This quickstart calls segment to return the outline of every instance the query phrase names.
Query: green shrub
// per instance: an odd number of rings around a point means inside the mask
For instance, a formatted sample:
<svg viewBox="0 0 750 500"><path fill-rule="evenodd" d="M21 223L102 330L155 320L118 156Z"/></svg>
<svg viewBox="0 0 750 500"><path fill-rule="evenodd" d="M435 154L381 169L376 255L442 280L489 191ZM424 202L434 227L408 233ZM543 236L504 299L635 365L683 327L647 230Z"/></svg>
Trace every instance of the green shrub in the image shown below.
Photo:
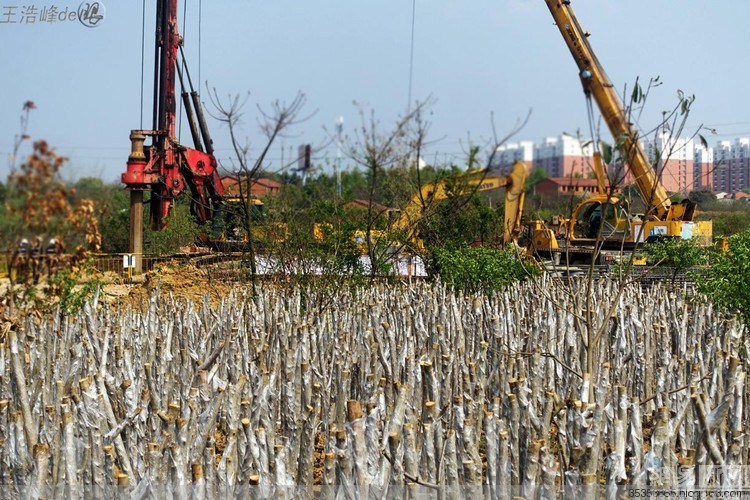
<svg viewBox="0 0 750 500"><path fill-rule="evenodd" d="M461 247L457 248L439 248L434 251L434 257L437 273L443 282L454 289L470 292L490 292L502 289L514 283L525 279L536 274L536 268L533 263L522 256L514 248L502 249L496 249L484 247Z"/></svg>
<svg viewBox="0 0 750 500"><path fill-rule="evenodd" d="M706 295L716 305L731 312L739 314L744 318L746 324L750 326L750 230L746 230L729 238L729 247L727 251L718 253L713 257L710 269L706 273L695 277L699 290Z"/></svg>
<svg viewBox="0 0 750 500"><path fill-rule="evenodd" d="M692 267L707 263L707 254L705 249L699 245L697 239L684 240L680 238L664 237L655 242L645 244L643 248L648 265L655 266L662 266L671 267L673 270L672 280L674 281L679 273Z"/></svg>
<svg viewBox="0 0 750 500"><path fill-rule="evenodd" d="M180 247L195 244L196 240L201 228L197 223L194 217L191 215L189 205L185 197L181 197L178 202L174 204L167 220L167 227L158 231L153 230L147 226L144 232L144 245L146 253L161 255L176 253L180 251Z"/></svg>
<svg viewBox="0 0 750 500"><path fill-rule="evenodd" d="M81 310L86 302L93 297L97 289L101 288L104 284L103 280L97 277L90 277L83 279L81 274L68 269L63 269L51 278L49 285L52 293L52 297L57 297L58 301L57 304L62 315L71 315ZM48 305L51 309L55 305L54 301Z"/></svg>

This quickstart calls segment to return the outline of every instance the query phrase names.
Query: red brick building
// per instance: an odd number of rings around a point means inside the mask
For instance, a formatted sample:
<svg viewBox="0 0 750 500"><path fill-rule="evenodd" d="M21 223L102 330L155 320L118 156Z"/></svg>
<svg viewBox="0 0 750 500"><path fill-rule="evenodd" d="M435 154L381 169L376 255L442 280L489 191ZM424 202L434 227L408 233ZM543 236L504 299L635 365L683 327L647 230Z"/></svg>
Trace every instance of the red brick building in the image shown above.
<svg viewBox="0 0 750 500"><path fill-rule="evenodd" d="M252 182L249 190L250 196L257 198L262 198L266 196L275 196L280 194L283 184L272 179L266 178L259 178ZM221 180L226 196L239 196L240 192L240 185L237 177L229 176L224 176ZM246 181L244 182L242 191L246 196L248 192Z"/></svg>

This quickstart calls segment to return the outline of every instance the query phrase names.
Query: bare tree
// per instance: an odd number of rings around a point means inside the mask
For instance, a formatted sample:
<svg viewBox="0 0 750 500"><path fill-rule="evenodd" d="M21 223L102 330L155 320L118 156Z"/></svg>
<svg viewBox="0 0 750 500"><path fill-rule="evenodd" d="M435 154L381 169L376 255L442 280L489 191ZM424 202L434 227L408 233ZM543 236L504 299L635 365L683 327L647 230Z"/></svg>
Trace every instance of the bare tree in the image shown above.
<svg viewBox="0 0 750 500"><path fill-rule="evenodd" d="M267 157L271 148L278 139L285 136L289 129L310 118L313 115L301 115L307 99L303 93L299 93L289 103L277 100L272 103L269 111L257 106L258 114L257 120L259 128L265 138L265 143L261 146L260 151L255 158L251 158L249 142L241 143L238 137L239 129L249 95L242 96L238 94L230 95L224 100L220 98L215 87L209 95L215 111L214 118L227 125L233 150L235 154L228 169L236 179L238 190L238 202L235 207L239 209L242 228L248 241L243 247L247 252L248 261L250 266L251 280L254 286L257 278L256 253L253 231L257 221L254 220L253 201L251 194L251 187L269 168ZM282 165L280 169L285 169L288 165ZM225 211L231 208L225 206Z"/></svg>
<svg viewBox="0 0 750 500"><path fill-rule="evenodd" d="M356 163L364 168L368 175L368 189L367 212L361 240L364 251L371 263L370 274L372 278L384 269L394 256L405 251L426 258L428 250L421 245L421 237L430 227L432 220L437 213L438 202L442 200L430 186L437 186L444 181L449 183L451 209L457 211L464 210L488 174L488 169L481 170L479 182L477 176L481 147L470 145L467 150L467 173L472 173L470 182L469 177L455 176L455 167L439 171L436 178L426 178L420 164L425 150L429 147L428 136L430 124L426 117L434 101L429 99L418 102L385 133L373 112L360 109L361 125L357 132L354 142L349 145L350 156ZM492 140L486 142L490 146L489 163L491 164L499 146L522 129L528 120L528 114L524 119L520 119L509 133L499 139L493 120L492 129ZM377 200L395 202L397 206L409 207L408 221L403 224L404 214L394 217L399 211L377 203ZM383 179L406 173L407 179L398 176L398 186Z"/></svg>
<svg viewBox="0 0 750 500"><path fill-rule="evenodd" d="M20 126L19 133L14 137L13 150L9 158L9 175L14 175L16 171L16 166L21 145L31 137L28 134L28 129L30 114L32 110L36 109L36 106L34 102L29 100L25 102L22 107L22 114L20 118Z"/></svg>
<svg viewBox="0 0 750 500"><path fill-rule="evenodd" d="M362 236L365 253L370 261L370 278L374 278L387 264L395 252L392 248L393 235L390 231L378 229L378 224L386 224L388 208L375 202L382 197L382 193L378 193L382 178L392 167L408 165L410 161L419 161L419 155L426 133L426 125L420 118L425 109L430 105L430 101L416 102L414 107L398 119L390 130L383 132L373 110L367 111L360 107L361 124L355 135L354 143L350 145L349 152L351 159L364 168L368 176L368 188L367 211L364 232Z"/></svg>

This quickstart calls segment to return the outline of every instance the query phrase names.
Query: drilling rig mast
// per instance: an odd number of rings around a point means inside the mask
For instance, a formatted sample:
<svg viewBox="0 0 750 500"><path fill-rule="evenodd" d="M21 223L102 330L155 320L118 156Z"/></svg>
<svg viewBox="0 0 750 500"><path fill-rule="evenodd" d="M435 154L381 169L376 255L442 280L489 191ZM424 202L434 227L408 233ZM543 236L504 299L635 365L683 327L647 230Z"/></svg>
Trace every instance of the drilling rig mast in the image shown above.
<svg viewBox="0 0 750 500"><path fill-rule="evenodd" d="M198 92L194 89L184 56L177 20L178 0L157 0L155 40L153 124L151 130L132 130L130 135L131 149L125 172L120 178L130 192L130 253L137 255L136 271L140 271L140 257L143 251L143 193L150 190L149 211L151 229L162 230L175 199L187 188L191 197L191 211L200 223L213 220L218 216L223 204L223 192L212 142L205 120ZM176 80L180 82L182 99L193 142L193 149L179 144L175 130L177 118L176 107ZM151 138L151 145L145 146L147 138Z"/></svg>

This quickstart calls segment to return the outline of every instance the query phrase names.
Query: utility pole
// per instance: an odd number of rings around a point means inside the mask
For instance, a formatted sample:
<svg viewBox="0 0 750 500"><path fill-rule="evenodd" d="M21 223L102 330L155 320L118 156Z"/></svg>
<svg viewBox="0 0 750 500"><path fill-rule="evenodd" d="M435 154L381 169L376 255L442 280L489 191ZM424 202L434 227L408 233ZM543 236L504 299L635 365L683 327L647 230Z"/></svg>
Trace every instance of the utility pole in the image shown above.
<svg viewBox="0 0 750 500"><path fill-rule="evenodd" d="M336 195L339 200L342 196L341 175L342 144L342 136L344 119L343 116L339 116L336 120L336 130L337 152L336 160L334 166L336 182Z"/></svg>

